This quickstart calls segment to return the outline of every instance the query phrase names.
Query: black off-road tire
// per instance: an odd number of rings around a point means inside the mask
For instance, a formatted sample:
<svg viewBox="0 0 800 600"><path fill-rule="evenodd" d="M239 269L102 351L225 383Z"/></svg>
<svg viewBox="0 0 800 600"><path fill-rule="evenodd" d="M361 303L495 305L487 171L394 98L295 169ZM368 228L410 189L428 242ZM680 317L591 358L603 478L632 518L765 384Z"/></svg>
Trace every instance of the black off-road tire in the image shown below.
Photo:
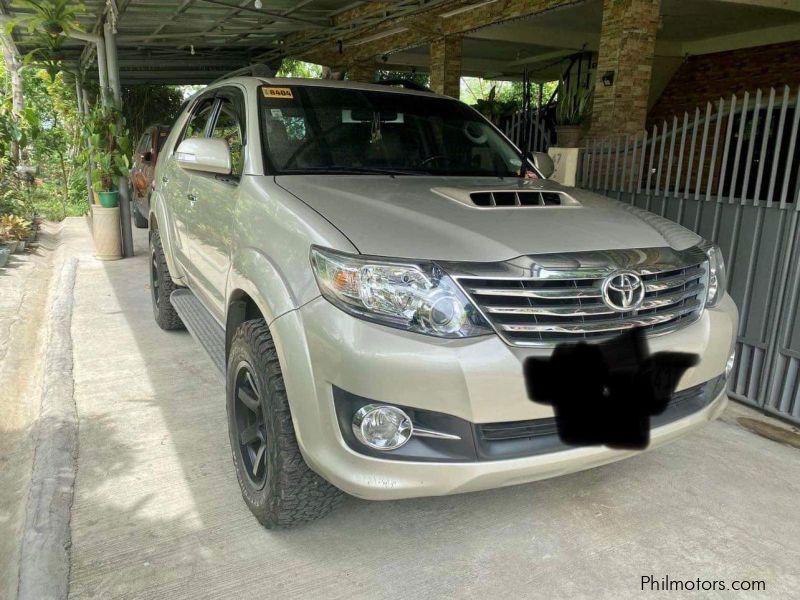
<svg viewBox="0 0 800 600"><path fill-rule="evenodd" d="M154 229L150 233L150 275L151 297L154 318L157 324L164 330L178 330L186 328L171 303L170 298L171 293L179 287L172 281L164 254L158 230Z"/></svg>
<svg viewBox="0 0 800 600"><path fill-rule="evenodd" d="M132 219L135 226L140 229L147 229L149 224L147 218L140 213L138 207L137 203L134 198L131 202L131 209Z"/></svg>
<svg viewBox="0 0 800 600"><path fill-rule="evenodd" d="M263 526L269 529L291 527L323 517L336 507L343 499L343 493L309 468L305 462L298 446L277 353L269 329L263 319L254 319L241 324L234 333L228 358L226 382L228 425L233 461L243 498L253 514ZM252 391L257 397L254 403L252 397L247 401L258 407L263 422L257 429L262 430L257 439L245 432L255 430L260 414L247 408L240 398ZM251 445L243 446L244 439L253 439ZM253 477L253 464L258 465ZM242 424L243 419L248 422L248 428Z"/></svg>

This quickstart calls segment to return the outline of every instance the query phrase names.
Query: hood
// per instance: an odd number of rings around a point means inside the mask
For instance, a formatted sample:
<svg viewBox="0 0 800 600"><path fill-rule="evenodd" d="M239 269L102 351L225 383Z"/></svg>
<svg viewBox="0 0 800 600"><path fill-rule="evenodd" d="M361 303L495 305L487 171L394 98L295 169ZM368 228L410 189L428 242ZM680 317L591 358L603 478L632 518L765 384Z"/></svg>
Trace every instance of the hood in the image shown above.
<svg viewBox="0 0 800 600"><path fill-rule="evenodd" d="M662 217L603 196L541 180L500 180L479 178L337 175L276 176L276 183L316 210L347 236L361 253L390 257L455 261L495 262L532 254L672 246L676 250L686 249L701 240L698 236ZM566 206L479 208L464 200L470 193L484 191L554 191L564 193L571 199Z"/></svg>

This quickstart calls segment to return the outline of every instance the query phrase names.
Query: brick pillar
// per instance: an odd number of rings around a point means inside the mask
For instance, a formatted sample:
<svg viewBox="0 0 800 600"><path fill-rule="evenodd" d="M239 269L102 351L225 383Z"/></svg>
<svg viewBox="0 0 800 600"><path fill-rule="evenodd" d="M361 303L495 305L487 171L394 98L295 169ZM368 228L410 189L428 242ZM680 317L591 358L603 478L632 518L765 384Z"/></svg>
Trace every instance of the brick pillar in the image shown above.
<svg viewBox="0 0 800 600"><path fill-rule="evenodd" d="M590 134L598 136L620 133L636 133L645 127L653 61L661 0L604 0L602 23ZM610 71L614 73L613 85L607 86L602 83L603 75Z"/></svg>
<svg viewBox="0 0 800 600"><path fill-rule="evenodd" d="M366 83L370 83L375 80L376 68L374 63L362 63L351 65L347 70L347 79L353 81Z"/></svg>
<svg viewBox="0 0 800 600"><path fill-rule="evenodd" d="M446 36L433 41L430 48L431 88L437 93L447 95L459 99L462 62L462 36Z"/></svg>

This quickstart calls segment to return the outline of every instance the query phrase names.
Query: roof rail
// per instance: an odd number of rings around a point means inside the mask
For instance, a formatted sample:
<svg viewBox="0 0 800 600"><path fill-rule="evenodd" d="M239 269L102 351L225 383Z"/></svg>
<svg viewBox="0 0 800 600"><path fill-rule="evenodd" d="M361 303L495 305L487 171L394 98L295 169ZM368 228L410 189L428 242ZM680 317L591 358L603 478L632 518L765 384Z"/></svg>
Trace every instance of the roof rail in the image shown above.
<svg viewBox="0 0 800 600"><path fill-rule="evenodd" d="M255 63L227 73L216 79L211 83L216 83L223 80L238 76L248 76L269 78L274 77L277 70L263 63Z"/></svg>
<svg viewBox="0 0 800 600"><path fill-rule="evenodd" d="M393 86L398 85L410 90L434 93L431 89L423 85L417 83L409 79L397 78L392 79L386 79L373 82L371 83L378 85Z"/></svg>

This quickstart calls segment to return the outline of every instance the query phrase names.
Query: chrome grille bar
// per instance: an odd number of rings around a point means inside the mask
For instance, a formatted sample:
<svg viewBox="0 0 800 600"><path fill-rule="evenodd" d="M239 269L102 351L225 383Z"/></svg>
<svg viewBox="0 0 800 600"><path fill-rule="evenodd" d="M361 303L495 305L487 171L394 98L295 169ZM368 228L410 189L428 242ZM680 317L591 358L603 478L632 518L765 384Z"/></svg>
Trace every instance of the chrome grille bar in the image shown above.
<svg viewBox="0 0 800 600"><path fill-rule="evenodd" d="M489 314L532 315L567 317L575 317L590 316L619 313L609 308L604 304L577 308L570 306L555 306L551 307L537 306L488 306L484 308ZM647 310L669 306L696 296L706 288L701 284L696 284L686 289L652 298L646 298L637 311Z"/></svg>
<svg viewBox="0 0 800 600"><path fill-rule="evenodd" d="M517 332L580 333L578 334L588 333L620 331L666 323L696 310L700 304L699 300L695 300L685 306L675 309L654 314L639 315L622 320L618 319L611 319L578 323L514 324L499 324L502 331Z"/></svg>

